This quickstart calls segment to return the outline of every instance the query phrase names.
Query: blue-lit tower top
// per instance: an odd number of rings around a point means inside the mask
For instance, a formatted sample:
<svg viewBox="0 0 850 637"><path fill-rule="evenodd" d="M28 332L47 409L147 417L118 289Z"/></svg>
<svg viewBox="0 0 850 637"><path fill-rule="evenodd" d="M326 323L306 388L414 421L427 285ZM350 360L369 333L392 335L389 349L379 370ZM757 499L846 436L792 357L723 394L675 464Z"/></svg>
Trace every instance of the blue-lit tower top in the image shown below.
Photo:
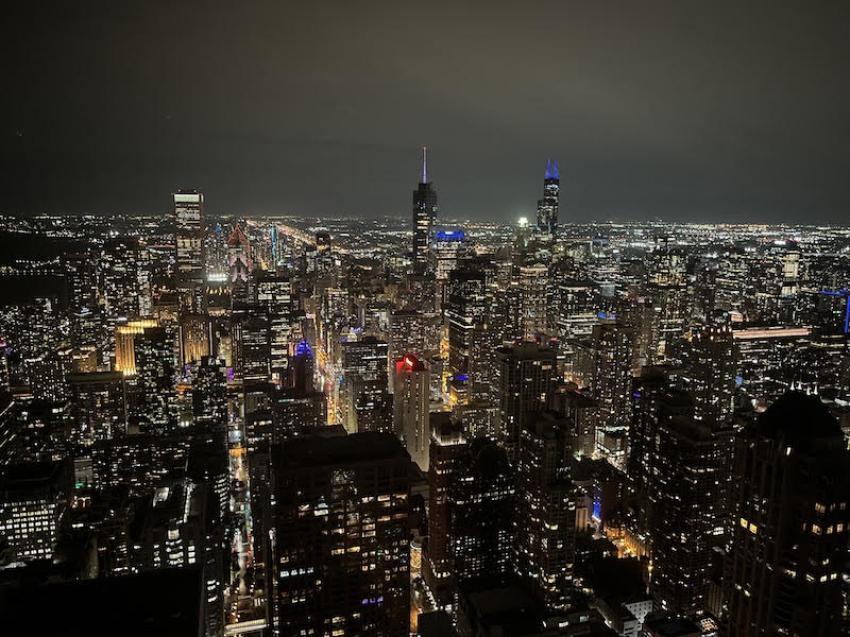
<svg viewBox="0 0 850 637"><path fill-rule="evenodd" d="M554 236L557 230L558 220L560 177L559 168L557 160L547 159L546 169L544 175L544 187L543 198L538 201L537 218L537 231L550 236Z"/></svg>

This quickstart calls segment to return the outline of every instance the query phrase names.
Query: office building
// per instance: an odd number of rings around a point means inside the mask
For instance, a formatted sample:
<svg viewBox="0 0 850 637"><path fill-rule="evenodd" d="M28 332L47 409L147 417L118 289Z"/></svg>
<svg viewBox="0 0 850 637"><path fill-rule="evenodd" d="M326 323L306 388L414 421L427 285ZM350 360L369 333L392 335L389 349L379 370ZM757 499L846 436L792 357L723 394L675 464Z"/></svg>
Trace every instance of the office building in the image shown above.
<svg viewBox="0 0 850 637"><path fill-rule="evenodd" d="M0 470L0 538L4 538L14 561L49 559L53 556L60 530L70 505L72 482L70 463L66 462L48 462L7 465Z"/></svg>

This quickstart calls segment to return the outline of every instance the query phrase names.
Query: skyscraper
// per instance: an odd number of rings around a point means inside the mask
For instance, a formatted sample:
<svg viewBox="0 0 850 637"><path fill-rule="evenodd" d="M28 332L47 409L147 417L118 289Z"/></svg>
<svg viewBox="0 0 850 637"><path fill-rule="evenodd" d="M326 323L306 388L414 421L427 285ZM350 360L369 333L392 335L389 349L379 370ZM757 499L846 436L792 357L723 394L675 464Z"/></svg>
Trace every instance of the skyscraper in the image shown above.
<svg viewBox="0 0 850 637"><path fill-rule="evenodd" d="M289 351L292 317L291 285L289 277L280 272L263 272L257 279L257 304L265 310L268 317L269 333L269 367L271 371L272 379L278 386L282 385L289 364Z"/></svg>
<svg viewBox="0 0 850 637"><path fill-rule="evenodd" d="M175 243L175 287L179 295L181 307L191 312L201 312L204 308L205 259L204 242L204 196L199 190L180 190L173 194L174 219L175 223L174 237Z"/></svg>
<svg viewBox="0 0 850 637"><path fill-rule="evenodd" d="M429 406L430 380L428 365L409 353L395 362L393 405L393 430L402 440L413 461L424 471L428 470L430 436L429 427Z"/></svg>
<svg viewBox="0 0 850 637"><path fill-rule="evenodd" d="M518 267L516 274L516 283L520 300L520 317L519 334L523 340L532 341L545 334L551 334L554 330L550 329L547 319L547 289L549 285L548 267L540 262L532 265L522 265Z"/></svg>
<svg viewBox="0 0 850 637"><path fill-rule="evenodd" d="M482 577L497 578L513 573L513 559L514 515L516 508L516 493L515 474L504 450L497 444L485 438L477 438L470 442L448 491L450 529L448 533L455 584Z"/></svg>
<svg viewBox="0 0 850 637"><path fill-rule="evenodd" d="M500 440L511 458L515 457L521 433L530 421L532 414L546 409L554 391L557 373L555 350L532 343L527 342L510 347L497 348L500 400Z"/></svg>
<svg viewBox="0 0 850 637"><path fill-rule="evenodd" d="M427 169L427 148L423 147L421 179L417 188L413 193L413 233L412 256L415 269L425 269L428 259L428 251L431 241L431 234L438 214L437 194L428 178Z"/></svg>
<svg viewBox="0 0 850 637"><path fill-rule="evenodd" d="M538 201L537 216L537 230L541 233L551 236L556 233L558 222L558 218L560 179L558 163L554 160L547 160L547 164L544 179L544 185L543 198Z"/></svg>
<svg viewBox="0 0 850 637"><path fill-rule="evenodd" d="M157 325L144 325L141 331L133 336L133 375L127 378L128 396L128 415L134 426L151 427L163 432L169 423L169 404L173 391L174 361L174 344L169 338L165 328Z"/></svg>
<svg viewBox="0 0 850 637"><path fill-rule="evenodd" d="M657 428L650 443L653 449L647 492L650 499L649 532L653 567L650 588L653 595L666 611L700 613L707 610L709 587L713 561L719 561L720 555L715 549L721 546L727 528L725 510L725 477L728 471L732 431L694 417L694 402L688 394L673 390L663 396L657 414Z"/></svg>
<svg viewBox="0 0 850 637"><path fill-rule="evenodd" d="M410 583L409 564L410 459L397 439L389 433L370 432L330 438L307 436L288 441L280 449L275 463L275 544L272 577L275 583L274 610L275 629L282 635L370 635L389 637L409 634Z"/></svg>
<svg viewBox="0 0 850 637"><path fill-rule="evenodd" d="M733 473L731 508L733 535L725 570L724 585L727 604L725 635L791 635L836 636L842 633L842 590L850 528L850 460L840 427L818 398L799 393L788 393L775 402L761 417L743 430L737 439Z"/></svg>
<svg viewBox="0 0 850 637"><path fill-rule="evenodd" d="M736 366L732 325L710 323L698 326L692 330L692 336L688 345L685 349L684 363L685 369L682 375L682 384L694 397L695 419L713 423L720 423L731 419L735 388Z"/></svg>
<svg viewBox="0 0 850 637"><path fill-rule="evenodd" d="M228 280L231 290L232 300L234 305L249 303L252 296L251 292L253 261L251 245L240 225L236 224L228 237L227 245Z"/></svg>
<svg viewBox="0 0 850 637"><path fill-rule="evenodd" d="M486 328L488 302L485 273L468 262L450 273L447 288L447 297L445 307L445 318L448 328L448 340L449 348L448 357L449 369L452 374L469 374L471 365L473 330Z"/></svg>
<svg viewBox="0 0 850 637"><path fill-rule="evenodd" d="M565 608L568 602L567 595L572 579L575 556L575 500L572 496L573 488L569 478L570 434L568 421L551 412L541 412L530 416L530 423L520 434L517 468L517 509L515 545L516 567L518 574L532 583L549 605L555 608Z"/></svg>
<svg viewBox="0 0 850 637"><path fill-rule="evenodd" d="M454 588L453 584L455 575L452 538L452 501L449 493L462 471L468 450L468 442L464 436L460 422L453 420L449 412L439 412L431 417L431 440L429 454L428 482L429 488L428 525L428 536L424 551L422 571L424 578L439 607L452 603Z"/></svg>
<svg viewBox="0 0 850 637"><path fill-rule="evenodd" d="M591 371L590 376L591 394L598 402L596 431L597 435L597 451L615 466L625 470L626 460L626 442L630 417L631 403L630 399L631 389L632 356L634 339L634 330L620 321L607 319L594 326L591 341Z"/></svg>
<svg viewBox="0 0 850 637"><path fill-rule="evenodd" d="M390 431L392 422L391 418L387 359L388 343L371 336L342 343L342 356L343 383L340 393L341 421L350 433L369 431Z"/></svg>

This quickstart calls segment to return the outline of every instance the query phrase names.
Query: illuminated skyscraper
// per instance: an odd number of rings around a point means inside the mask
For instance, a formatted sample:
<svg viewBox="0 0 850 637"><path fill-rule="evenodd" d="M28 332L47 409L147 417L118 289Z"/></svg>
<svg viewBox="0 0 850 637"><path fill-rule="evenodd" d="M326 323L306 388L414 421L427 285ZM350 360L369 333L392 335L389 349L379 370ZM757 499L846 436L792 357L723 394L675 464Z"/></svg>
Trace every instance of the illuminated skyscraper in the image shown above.
<svg viewBox="0 0 850 637"><path fill-rule="evenodd" d="M438 212L437 194L428 178L427 169L427 149L423 146L422 170L421 179L417 188L413 193L413 232L412 255L415 268L423 269L427 266L428 256L428 251L431 241L431 236Z"/></svg>
<svg viewBox="0 0 850 637"><path fill-rule="evenodd" d="M270 574L274 582L273 618L278 635L373 635L377 637L395 637L409 633L410 583L409 562L410 458L392 434L371 432L334 437L304 436L283 443L275 462L274 560Z"/></svg>
<svg viewBox="0 0 850 637"><path fill-rule="evenodd" d="M269 367L271 371L273 381L280 387L287 372L288 365L292 315L291 287L290 278L281 273L273 272L264 272L257 278L257 304L266 310L269 324L269 342L270 354Z"/></svg>
<svg viewBox="0 0 850 637"><path fill-rule="evenodd" d="M449 350L448 354L449 370L453 375L469 374L472 361L470 360L472 353L473 331L486 328L488 299L487 294L485 273L471 264L464 264L458 269L450 273L447 288L447 296L445 308L445 317L448 328Z"/></svg>
<svg viewBox="0 0 850 637"><path fill-rule="evenodd" d="M182 314L180 318L180 362L184 365L199 361L205 356L209 356L211 341L211 328L209 316L203 313L187 313Z"/></svg>
<svg viewBox="0 0 850 637"><path fill-rule="evenodd" d="M412 309L405 309L392 312L389 316L389 358L392 364L406 354L412 354L421 359L428 359L439 352L440 340L440 316L435 312L422 312Z"/></svg>
<svg viewBox="0 0 850 637"><path fill-rule="evenodd" d="M169 423L169 403L174 389L174 344L169 338L165 328L157 325L145 325L140 332L133 336L133 374L128 376L128 415L132 424L145 428L152 427L159 431L163 431Z"/></svg>
<svg viewBox="0 0 850 637"><path fill-rule="evenodd" d="M541 412L530 417L530 423L520 434L517 468L517 512L515 541L516 567L518 574L532 583L541 593L549 606L565 609L568 601L568 593L572 579L575 556L575 500L573 496L573 486L569 478L570 434L568 421L551 412Z"/></svg>
<svg viewBox="0 0 850 637"><path fill-rule="evenodd" d="M136 238L115 238L105 241L101 258L96 261L97 266L99 302L108 321L114 321L122 317L131 318L151 315L151 294L149 264L149 256L145 247Z"/></svg>
<svg viewBox="0 0 850 637"><path fill-rule="evenodd" d="M692 330L691 340L685 349L684 364L685 370L682 375L682 385L694 398L696 419L718 424L731 418L734 398L736 370L733 333L731 324L709 324L697 326Z"/></svg>
<svg viewBox="0 0 850 637"><path fill-rule="evenodd" d="M447 286L450 273L455 270L461 258L468 250L468 243L464 230L458 229L440 229L435 232L431 249L433 261L435 277L437 281L437 299L441 306L445 306L447 293Z"/></svg>
<svg viewBox="0 0 850 637"><path fill-rule="evenodd" d="M558 219L560 180L559 169L557 161L551 160L547 160L547 164L544 179L544 187L543 198L538 201L537 218L537 230L542 233L548 235L554 235L557 229Z"/></svg>
<svg viewBox="0 0 850 637"><path fill-rule="evenodd" d="M516 491L515 474L504 450L497 444L485 438L476 438L469 443L468 450L459 463L459 471L454 475L448 490L450 527L448 535L453 566L453 572L456 584L479 578L497 578L513 573L514 522L516 507Z"/></svg>
<svg viewBox="0 0 850 637"><path fill-rule="evenodd" d="M429 404L430 382L428 365L409 353L395 362L393 405L393 430L403 441L408 452L413 460L424 471L428 471L428 453L430 441L429 424Z"/></svg>
<svg viewBox="0 0 850 637"><path fill-rule="evenodd" d="M719 564L726 531L726 477L729 471L728 460L731 453L732 429L695 419L694 401L687 393L670 389L659 396L647 396L645 406L649 411L655 406L655 414L642 414L644 423L649 424L649 431L643 430L644 444L648 448L649 468L642 505L648 514L649 536L653 566L650 591L665 610L688 613L705 612L709 607L709 591L714 562ZM648 382L644 389L651 392Z"/></svg>
<svg viewBox="0 0 850 637"><path fill-rule="evenodd" d="M250 242L239 224L236 224L230 234L227 241L228 277L233 303L238 304L248 303L252 297L251 290L253 261Z"/></svg>
<svg viewBox="0 0 850 637"><path fill-rule="evenodd" d="M180 298L181 307L191 312L201 312L204 308L205 259L204 242L204 195L196 190L181 190L173 194L175 230L175 286Z"/></svg>
<svg viewBox="0 0 850 637"><path fill-rule="evenodd" d="M314 391L315 356L313 351L308 342L302 339L295 347L294 355L291 358L289 371L290 387L295 391L297 395L306 395Z"/></svg>
<svg viewBox="0 0 850 637"><path fill-rule="evenodd" d="M517 272L517 281L521 311L519 332L523 340L532 341L543 335L552 333L547 320L547 289L549 284L548 267L541 263L530 265L521 265Z"/></svg>
<svg viewBox="0 0 850 637"><path fill-rule="evenodd" d="M234 366L237 372L246 384L269 383L271 378L270 359L269 315L266 307L255 305L248 305L233 312L234 346Z"/></svg>
<svg viewBox="0 0 850 637"><path fill-rule="evenodd" d="M191 396L192 394L192 413L195 424L202 425L205 430L224 430L227 424L227 382L226 371L222 362L205 356L193 370Z"/></svg>
<svg viewBox="0 0 850 637"><path fill-rule="evenodd" d="M424 579L439 606L445 606L451 603L453 598L454 567L452 531L452 502L450 498L450 490L462 471L468 450L468 444L463 434L461 424L453 420L448 412L434 413L430 420L431 437L428 474L429 494L428 517L428 539L424 550L422 571Z"/></svg>
<svg viewBox="0 0 850 637"><path fill-rule="evenodd" d="M502 347L497 350L500 400L500 440L511 458L515 458L521 433L533 418L532 414L545 410L548 406L554 392L557 374L555 350L532 343L523 343L510 347Z"/></svg>
<svg viewBox="0 0 850 637"><path fill-rule="evenodd" d="M850 526L850 458L839 426L818 398L798 393L787 393L739 435L736 444L731 497L732 539L724 575L725 598L727 603L726 635L806 635L830 637L845 633L842 628L842 591Z"/></svg>
<svg viewBox="0 0 850 637"><path fill-rule="evenodd" d="M359 340L345 342L342 346L342 358L343 384L341 390L341 421L350 433L369 431L391 431L392 419L390 407L389 384L387 362L387 343L372 336L368 336Z"/></svg>
<svg viewBox="0 0 850 637"><path fill-rule="evenodd" d="M627 438L631 409L632 357L634 338L634 332L632 328L615 319L605 319L593 327L589 362L590 368L589 372L591 396L598 401L596 432L597 436L597 452L618 468L625 470Z"/></svg>

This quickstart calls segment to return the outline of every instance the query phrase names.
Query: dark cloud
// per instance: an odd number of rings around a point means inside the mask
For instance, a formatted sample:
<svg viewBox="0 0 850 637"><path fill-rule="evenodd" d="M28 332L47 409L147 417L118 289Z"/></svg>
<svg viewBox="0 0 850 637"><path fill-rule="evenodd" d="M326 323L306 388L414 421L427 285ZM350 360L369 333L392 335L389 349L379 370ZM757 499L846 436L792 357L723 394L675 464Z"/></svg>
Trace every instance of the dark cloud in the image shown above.
<svg viewBox="0 0 850 637"><path fill-rule="evenodd" d="M4 83L0 127L0 211L163 211L174 186L204 187L211 207L220 211L379 214L407 215L421 144L431 147L432 169L445 215L505 219L534 207L546 156L561 160L566 219L661 217L686 220L844 221L850 206L850 87L850 6L845 2L552 1L548 2L372 1L179 2L123 0L119 2L20 2L3 17L0 69Z"/></svg>

